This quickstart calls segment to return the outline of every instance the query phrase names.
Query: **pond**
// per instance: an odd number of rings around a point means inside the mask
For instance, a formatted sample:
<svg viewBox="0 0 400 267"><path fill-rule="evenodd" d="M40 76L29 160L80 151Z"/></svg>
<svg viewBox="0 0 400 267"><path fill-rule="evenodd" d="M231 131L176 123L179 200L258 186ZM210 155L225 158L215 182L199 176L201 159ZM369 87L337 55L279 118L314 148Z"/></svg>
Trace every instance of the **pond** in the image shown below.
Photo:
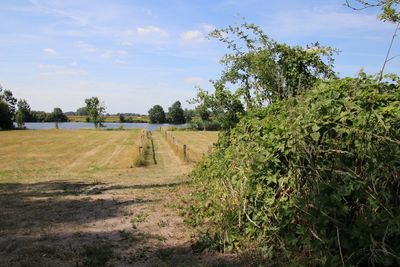
<svg viewBox="0 0 400 267"><path fill-rule="evenodd" d="M122 126L126 129L135 129L139 128L141 129L146 128L151 131L155 131L158 127L173 126L180 128L186 127L183 125L159 124L141 123L103 123L106 129L114 129L118 128ZM81 122L64 122L64 123L58 123L59 129L67 129L71 130L78 129L93 129L94 127L93 123ZM37 122L35 123L25 123L25 127L28 129L38 130L51 129L55 128L55 122Z"/></svg>

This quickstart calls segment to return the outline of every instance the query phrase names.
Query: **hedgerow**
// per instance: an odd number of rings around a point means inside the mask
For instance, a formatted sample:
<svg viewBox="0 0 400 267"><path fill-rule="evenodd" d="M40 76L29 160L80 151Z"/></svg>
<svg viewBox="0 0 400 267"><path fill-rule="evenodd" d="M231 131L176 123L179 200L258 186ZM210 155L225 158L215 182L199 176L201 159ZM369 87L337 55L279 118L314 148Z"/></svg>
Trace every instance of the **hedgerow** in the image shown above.
<svg viewBox="0 0 400 267"><path fill-rule="evenodd" d="M242 118L236 127L222 134L214 152L197 166L191 175L196 189L190 209L190 222L202 226L208 238L207 246L227 250L245 251L254 248L269 264L280 265L373 265L400 265L400 90L398 81L379 83L371 77L362 75L357 78L335 79L321 83L305 94L274 102L266 107L250 112Z"/></svg>

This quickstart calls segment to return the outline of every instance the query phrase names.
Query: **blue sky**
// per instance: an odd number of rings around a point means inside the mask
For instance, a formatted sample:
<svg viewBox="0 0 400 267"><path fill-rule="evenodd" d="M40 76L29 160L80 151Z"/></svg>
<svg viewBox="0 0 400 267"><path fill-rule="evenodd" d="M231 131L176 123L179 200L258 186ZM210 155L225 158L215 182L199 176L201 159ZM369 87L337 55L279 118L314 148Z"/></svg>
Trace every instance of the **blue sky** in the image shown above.
<svg viewBox="0 0 400 267"><path fill-rule="evenodd" d="M393 24L380 22L376 18L376 10L356 12L343 6L344 0L304 0L259 1L253 0L199 1L167 0L163 1L103 0L16 0L12 1L0 0L0 83L4 88L11 89L16 97L26 99L34 110L49 111L58 106L65 111L73 111L84 104L84 99L91 96L97 96L104 100L109 113L132 112L146 113L153 104L161 104L165 109L178 99L186 107L190 106L185 102L196 95L195 84L212 91L209 81L218 77L222 69L218 61L227 50L215 40L206 40L205 37L210 30L241 22L241 17L245 17L247 21L261 26L268 35L277 41L297 45L318 41L322 44L335 47L342 52L336 57L336 70L342 76L353 76L362 68L371 73L377 72L382 64L394 28ZM398 73L400 69L400 59L394 59L388 66L388 71ZM400 40L396 39L393 55L400 53Z"/></svg>

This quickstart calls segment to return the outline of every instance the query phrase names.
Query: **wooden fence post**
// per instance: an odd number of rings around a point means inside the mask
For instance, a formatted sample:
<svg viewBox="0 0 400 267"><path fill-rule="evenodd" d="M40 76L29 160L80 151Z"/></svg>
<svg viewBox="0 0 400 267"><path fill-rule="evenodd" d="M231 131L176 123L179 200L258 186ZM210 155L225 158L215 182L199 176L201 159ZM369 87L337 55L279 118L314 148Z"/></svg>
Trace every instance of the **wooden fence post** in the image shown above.
<svg viewBox="0 0 400 267"><path fill-rule="evenodd" d="M185 162L187 159L187 151L186 144L183 144L183 156Z"/></svg>

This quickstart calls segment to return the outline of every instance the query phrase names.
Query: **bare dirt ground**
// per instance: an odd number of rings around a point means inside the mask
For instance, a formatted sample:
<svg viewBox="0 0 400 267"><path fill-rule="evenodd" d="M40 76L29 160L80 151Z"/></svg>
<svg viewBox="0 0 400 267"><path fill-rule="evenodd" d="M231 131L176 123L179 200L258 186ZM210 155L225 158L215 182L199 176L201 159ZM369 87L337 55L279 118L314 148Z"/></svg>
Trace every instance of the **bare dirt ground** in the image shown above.
<svg viewBox="0 0 400 267"><path fill-rule="evenodd" d="M159 133L154 133L157 166L149 160L149 166L136 169L120 169L109 171L94 170L88 173L72 174L70 180L67 171L55 175L54 179L50 177L42 181L16 182L0 182L0 266L214 266L240 266L235 258L229 255L197 253L192 250L193 232L183 221L175 205L179 205L181 196L187 194L186 174L190 171L190 167L179 160Z"/></svg>

